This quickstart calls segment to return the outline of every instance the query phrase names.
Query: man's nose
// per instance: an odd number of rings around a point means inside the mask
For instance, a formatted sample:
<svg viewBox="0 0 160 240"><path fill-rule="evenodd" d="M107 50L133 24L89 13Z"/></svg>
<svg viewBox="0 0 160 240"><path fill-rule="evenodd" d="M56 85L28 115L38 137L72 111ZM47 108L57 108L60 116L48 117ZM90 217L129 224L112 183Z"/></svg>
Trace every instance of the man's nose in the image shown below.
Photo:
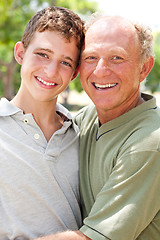
<svg viewBox="0 0 160 240"><path fill-rule="evenodd" d="M99 60L94 71L94 74L98 77L103 77L111 74L111 70L108 64L107 60L105 60L101 58L100 60L99 58Z"/></svg>

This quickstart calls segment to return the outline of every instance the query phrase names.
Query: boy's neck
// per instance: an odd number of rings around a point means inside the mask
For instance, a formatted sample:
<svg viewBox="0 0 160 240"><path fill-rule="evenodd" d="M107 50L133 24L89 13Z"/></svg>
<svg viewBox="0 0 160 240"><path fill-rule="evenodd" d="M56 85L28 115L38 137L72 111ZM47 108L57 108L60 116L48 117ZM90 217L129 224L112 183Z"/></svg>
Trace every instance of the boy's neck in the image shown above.
<svg viewBox="0 0 160 240"><path fill-rule="evenodd" d="M35 121L42 131L47 141L49 141L49 140L53 134L55 132L62 127L63 123L63 119L56 113L56 105L57 99L52 100L54 101L47 102L43 102L31 99L29 100L24 97L24 95L21 96L21 94L17 94L11 101L12 104L21 109L24 113L24 114L31 113L33 116Z"/></svg>

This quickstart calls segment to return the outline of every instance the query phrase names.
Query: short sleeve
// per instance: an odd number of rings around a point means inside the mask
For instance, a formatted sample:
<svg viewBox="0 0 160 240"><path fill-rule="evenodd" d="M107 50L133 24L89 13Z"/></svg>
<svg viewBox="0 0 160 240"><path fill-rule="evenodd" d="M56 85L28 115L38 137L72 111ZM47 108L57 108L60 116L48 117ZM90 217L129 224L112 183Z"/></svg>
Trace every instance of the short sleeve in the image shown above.
<svg viewBox="0 0 160 240"><path fill-rule="evenodd" d="M94 240L102 240L106 239L117 240L135 240L139 235L150 223L160 209L160 176L159 172L160 166L160 151L139 151L124 155L118 159L108 180L99 193L88 217L84 221L84 226L80 230L89 237Z"/></svg>

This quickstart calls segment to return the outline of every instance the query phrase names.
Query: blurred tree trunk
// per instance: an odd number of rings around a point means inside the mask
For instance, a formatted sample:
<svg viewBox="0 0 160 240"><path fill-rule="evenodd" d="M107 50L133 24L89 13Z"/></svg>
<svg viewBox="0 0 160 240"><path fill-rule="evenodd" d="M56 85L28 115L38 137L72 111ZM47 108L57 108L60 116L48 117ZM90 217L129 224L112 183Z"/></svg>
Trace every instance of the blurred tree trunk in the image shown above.
<svg viewBox="0 0 160 240"><path fill-rule="evenodd" d="M7 64L8 63L4 63L1 59L0 62L1 66L5 67L6 70L5 73L1 71L0 74L0 78L2 79L3 87L3 96L7 98L9 100L11 100L13 98L14 94L13 82L14 80L14 74L16 67L16 62L14 58L13 58L11 62Z"/></svg>
<svg viewBox="0 0 160 240"><path fill-rule="evenodd" d="M68 102L68 99L70 91L69 86L61 93L61 97L63 98L63 102L64 106L67 106Z"/></svg>

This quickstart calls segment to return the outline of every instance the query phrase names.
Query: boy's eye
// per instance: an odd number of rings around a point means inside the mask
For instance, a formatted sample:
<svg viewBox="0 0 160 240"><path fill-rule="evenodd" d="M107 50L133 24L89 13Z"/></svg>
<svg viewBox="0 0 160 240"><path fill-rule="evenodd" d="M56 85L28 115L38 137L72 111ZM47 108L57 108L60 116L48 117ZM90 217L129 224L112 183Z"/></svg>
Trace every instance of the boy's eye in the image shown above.
<svg viewBox="0 0 160 240"><path fill-rule="evenodd" d="M38 53L36 54L42 57L47 58L48 58L48 55L44 53Z"/></svg>
<svg viewBox="0 0 160 240"><path fill-rule="evenodd" d="M62 61L61 63L67 66L71 67L73 66L69 63L65 61Z"/></svg>

